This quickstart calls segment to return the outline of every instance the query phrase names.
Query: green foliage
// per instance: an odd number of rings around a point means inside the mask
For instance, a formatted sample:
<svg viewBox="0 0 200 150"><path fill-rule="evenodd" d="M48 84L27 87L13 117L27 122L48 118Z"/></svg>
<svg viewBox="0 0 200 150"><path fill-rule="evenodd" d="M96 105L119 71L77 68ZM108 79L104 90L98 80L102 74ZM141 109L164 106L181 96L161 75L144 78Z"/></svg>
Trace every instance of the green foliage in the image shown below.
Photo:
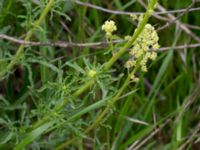
<svg viewBox="0 0 200 150"><path fill-rule="evenodd" d="M196 41L182 31L180 27L172 24L167 28L158 32L160 38L159 43L161 47L172 46L168 51L159 51L157 59L153 62L147 62L148 72L144 74L139 70L137 65L133 68L126 69L124 65L129 59L129 48L134 48L134 42L141 33L148 21L156 29L167 23L153 17L149 18L156 0L149 1L149 6L146 10L135 0L127 2L116 0L110 2L105 0L92 0L88 2L98 6L121 11L147 11L143 21L137 25L129 16L109 14L96 9L80 5L72 0L0 0L0 35L9 35L18 39L24 39L25 41L50 42L64 41L70 43L91 43L101 41L107 41L108 45L90 47L89 45L83 47L75 45L66 48L53 45L41 45L37 46L25 45L0 38L0 149L12 149L16 150L27 149L99 149L123 150L130 148L135 144L134 149L178 149L184 145L184 149L195 149L199 144L199 108L200 86L199 79L200 65L198 48L187 48L177 51L173 46L195 43ZM168 10L185 8L190 4L189 0L183 2L179 0L158 2ZM117 26L117 30L111 34L111 38L106 38L101 26L105 21L110 19L114 20ZM185 24L200 25L198 12L188 12L179 19ZM131 35L129 42L123 40L126 35ZM192 34L200 35L199 30L192 30ZM110 40L122 40L122 42L114 43ZM139 82L134 82L133 78L139 78ZM197 2L194 7L200 7Z"/></svg>

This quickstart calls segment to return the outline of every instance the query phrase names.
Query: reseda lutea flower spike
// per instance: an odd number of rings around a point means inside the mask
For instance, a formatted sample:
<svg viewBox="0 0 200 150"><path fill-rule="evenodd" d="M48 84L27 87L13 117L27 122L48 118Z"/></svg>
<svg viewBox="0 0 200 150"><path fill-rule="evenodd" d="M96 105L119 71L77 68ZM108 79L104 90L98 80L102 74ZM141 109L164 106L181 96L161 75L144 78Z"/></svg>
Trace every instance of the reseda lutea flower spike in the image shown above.
<svg viewBox="0 0 200 150"><path fill-rule="evenodd" d="M138 37L133 44L133 46L129 53L130 54L132 58L128 61L127 60L126 67L128 68L136 66L139 62L142 71L145 72L147 72L147 64L148 60L155 60L157 56L157 54L155 51L156 50L159 48L158 40L159 40L157 33L154 27L150 24L146 24L143 30L139 36ZM154 51L150 51L153 49ZM132 62L132 63L130 62L131 60Z"/></svg>
<svg viewBox="0 0 200 150"><path fill-rule="evenodd" d="M129 53L131 57L130 58L126 63L125 66L127 68L133 68L137 67L139 69L143 72L147 72L148 70L147 64L149 60L150 60L154 61L157 57L157 55L156 50L160 47L158 43L159 38L155 29L151 24L146 24L144 27L144 28L135 41L132 43L132 47ZM106 33L106 37L109 39L112 39L112 33L117 30L117 28L114 21L110 20L111 21L105 21L105 22L102 26L102 31L103 29ZM139 26L144 16L143 14L139 16L133 15L129 16L134 20L137 20ZM131 36L125 36L125 40L128 41L131 39ZM134 77L132 77L133 81L138 82L138 78ZM137 27L135 30L136 33L137 29Z"/></svg>
<svg viewBox="0 0 200 150"><path fill-rule="evenodd" d="M126 62L125 66L128 68L135 67L139 65L141 71L146 72L148 71L147 66L148 59L153 61L156 59L157 55L157 54L155 51L160 47L158 43L159 38L155 29L151 24L146 24L143 30L135 41L132 45L132 47L129 53L131 56L131 58ZM142 21L143 15L141 15L138 17L131 15L131 18L136 19L137 19L139 24L141 19ZM137 30L136 28L135 32Z"/></svg>

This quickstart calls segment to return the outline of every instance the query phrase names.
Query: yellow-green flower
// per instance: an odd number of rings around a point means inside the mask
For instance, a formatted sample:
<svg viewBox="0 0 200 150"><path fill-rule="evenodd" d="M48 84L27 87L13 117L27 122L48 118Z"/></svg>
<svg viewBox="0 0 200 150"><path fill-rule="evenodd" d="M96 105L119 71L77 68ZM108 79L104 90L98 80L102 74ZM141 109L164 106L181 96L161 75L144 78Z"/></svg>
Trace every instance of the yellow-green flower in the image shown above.
<svg viewBox="0 0 200 150"><path fill-rule="evenodd" d="M155 51L156 50L160 47L158 43L159 38L155 29L151 24L146 24L143 30L133 44L133 46L129 53L130 53L131 57L131 59L127 61L125 65L127 68L134 67L138 65L140 66L142 72L147 72L147 64L148 60L152 60L153 61L157 58L157 54ZM140 19L144 16L140 15L138 19L140 18ZM152 48L154 51L152 52L151 53Z"/></svg>
<svg viewBox="0 0 200 150"><path fill-rule="evenodd" d="M92 78L97 74L97 72L93 70L89 70L88 72L88 76Z"/></svg>
<svg viewBox="0 0 200 150"><path fill-rule="evenodd" d="M138 18L136 14L131 14L130 16L133 20L137 20Z"/></svg>
<svg viewBox="0 0 200 150"><path fill-rule="evenodd" d="M105 21L105 22L102 26L102 30L106 32L106 36L108 37L112 36L112 33L117 30L117 28L114 21L112 20L108 20L110 21Z"/></svg>
<svg viewBox="0 0 200 150"><path fill-rule="evenodd" d="M134 74L131 78L133 80L131 81L137 82L135 83L139 82L139 78L137 76L136 78Z"/></svg>

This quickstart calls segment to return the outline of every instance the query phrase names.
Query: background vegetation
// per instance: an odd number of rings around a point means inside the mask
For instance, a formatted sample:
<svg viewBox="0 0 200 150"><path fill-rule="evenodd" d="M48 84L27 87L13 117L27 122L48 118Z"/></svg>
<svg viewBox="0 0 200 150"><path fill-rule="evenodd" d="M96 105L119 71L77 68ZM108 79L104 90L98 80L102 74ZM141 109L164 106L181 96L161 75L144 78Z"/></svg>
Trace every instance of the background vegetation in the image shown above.
<svg viewBox="0 0 200 150"><path fill-rule="evenodd" d="M200 149L200 78L200 21L199 17L200 1L196 0L175 0L171 1L159 0L154 12L148 22L154 26L160 38L159 43L161 47L158 51L158 59L150 64L147 73L136 72L140 79L138 83L131 82L122 92L121 90L127 78L128 72L124 65L129 57L128 51L113 63L109 69L102 68L112 59L111 46L106 42L105 33L100 29L105 20L111 19L115 21L118 29L113 39L116 52L128 42L123 40L125 36L132 35L137 26L136 22L131 20L128 12L136 13L141 12L145 14L149 1L137 0L82 0L0 0L0 148L5 150L14 149L18 150L23 149L96 149L110 149L115 150L134 149ZM94 70L98 73L93 77L88 75L89 70ZM120 93L116 102L112 104L113 97Z"/></svg>

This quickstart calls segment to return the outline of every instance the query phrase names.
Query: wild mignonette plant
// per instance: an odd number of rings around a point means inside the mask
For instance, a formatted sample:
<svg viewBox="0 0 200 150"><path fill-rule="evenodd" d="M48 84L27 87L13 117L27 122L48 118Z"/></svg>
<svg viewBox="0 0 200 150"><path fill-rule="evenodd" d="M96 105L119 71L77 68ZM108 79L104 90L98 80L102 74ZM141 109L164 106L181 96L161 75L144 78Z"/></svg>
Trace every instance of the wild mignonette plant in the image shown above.
<svg viewBox="0 0 200 150"><path fill-rule="evenodd" d="M120 99L125 90L128 86L131 80L137 81L139 79L134 76L140 67L143 71L147 71L146 62L150 59L155 60L156 56L156 52L147 52L149 50L158 48L158 37L154 27L147 23L156 2L156 0L152 0L150 3L144 18L140 17L140 21L137 28L132 36L114 53L108 61L103 64L95 62L92 65L89 59L84 59L84 63L85 69L81 66L74 62L67 62L64 64L60 63L59 67L48 63L41 59L36 58L32 55L25 52L26 47L22 44L17 51L15 55L5 68L0 72L1 79L12 70L15 65L21 60L22 65L26 66L29 74L28 80L33 84L29 88L30 93L29 94L32 100L34 108L24 112L25 115L22 122L16 122L16 124L9 124L9 120L4 120L5 129L11 132L5 141L10 143L4 146L8 148L11 147L17 150L21 150L28 146L33 148L40 147L62 149L69 146L75 141L82 139L87 139L87 136L95 129L97 134L100 127L106 126L106 120L113 114L116 101ZM112 65L124 54L129 52L132 56L128 62L130 71L132 72L127 74L127 78L123 81L123 75L122 74L116 77L112 77L115 70L111 70ZM43 72L52 74L56 80L52 80L52 76L49 80L44 80L44 85L40 88L36 89L34 83L30 64L38 63L41 64L41 68ZM39 27L47 14L55 4L55 0L50 0L41 12L39 19L34 22L34 26L28 32L25 37L25 41L27 41L34 35L35 29ZM112 50L116 47L112 42L114 31L117 31L116 23L112 20L108 20L102 25L102 29L106 34L106 38L111 45ZM120 80L124 82L120 88L113 86ZM24 103L25 111L29 107L33 107ZM66 67L70 69L64 73L61 69L65 69ZM47 54L41 48L41 53L45 55ZM40 142L35 143L39 137ZM92 140L96 141L95 138L100 138L97 136ZM127 50L131 47L131 51ZM48 135L47 139L44 138Z"/></svg>
<svg viewBox="0 0 200 150"><path fill-rule="evenodd" d="M186 70L187 64L183 67L184 72L170 83L161 80L167 70L174 53L158 54L163 35L160 40L156 30L158 26L155 22L149 20L156 6L157 0L149 0L145 13L138 13L125 17L114 15L109 18L99 15L97 11L106 10L86 2L67 0L32 0L28 1L18 0L4 0L0 6L0 36L7 40L0 40L0 106L1 110L0 127L0 149L12 149L16 150L31 149L53 149L57 150L64 149L106 149L110 150L139 149L145 144L147 134L153 137L146 149L153 149L155 144L170 140L162 132L158 133L158 129L163 127L177 112L181 111L175 124L176 128L172 140L172 149L176 149L183 139L183 119L184 109L190 104L186 103L182 106L182 94L187 92L188 88L173 93L177 99L176 108L174 108L174 101L170 101L170 108L163 107L166 98L164 94L176 83L183 79ZM181 35L177 30L174 46ZM125 4L121 9L131 6L134 2ZM192 100L197 97L198 90L192 94ZM165 83L166 88L159 93L158 91ZM156 77L157 77L153 85L148 82ZM20 44L17 48L10 41ZM116 1L115 4L119 7L122 2ZM14 35L20 39L3 35ZM195 57L191 55L193 59L187 62L194 62ZM87 43L97 41L104 41L99 43ZM164 109L156 110L158 105ZM158 65L159 59L165 59ZM76 43L71 41L81 41L81 43ZM155 65L154 71L150 68ZM70 41L67 43L59 40ZM135 6L139 10L142 8ZM173 141L178 141L175 145ZM76 4L80 5L79 9Z"/></svg>

